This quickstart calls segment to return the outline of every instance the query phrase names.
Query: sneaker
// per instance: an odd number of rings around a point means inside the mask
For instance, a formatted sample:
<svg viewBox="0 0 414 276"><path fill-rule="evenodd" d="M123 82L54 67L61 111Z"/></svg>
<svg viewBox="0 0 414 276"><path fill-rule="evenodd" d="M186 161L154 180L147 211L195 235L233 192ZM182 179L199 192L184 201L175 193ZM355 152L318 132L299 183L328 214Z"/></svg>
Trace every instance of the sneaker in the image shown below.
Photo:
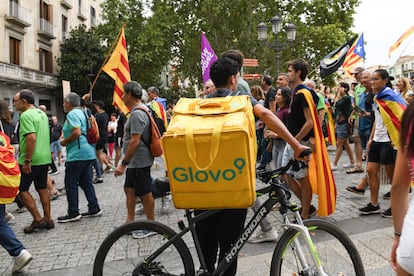
<svg viewBox="0 0 414 276"><path fill-rule="evenodd" d="M144 208L142 203L137 203L137 208L136 206L135 213L138 214L143 214L144 212Z"/></svg>
<svg viewBox="0 0 414 276"><path fill-rule="evenodd" d="M7 223L15 219L15 216L10 213L11 212L6 212L4 218Z"/></svg>
<svg viewBox="0 0 414 276"><path fill-rule="evenodd" d="M170 206L171 199L171 195L166 195L168 196L163 196L162 198L161 209L161 213L167 213Z"/></svg>
<svg viewBox="0 0 414 276"><path fill-rule="evenodd" d="M55 175L59 174L59 171L57 170L54 171L50 170L49 173L49 175Z"/></svg>
<svg viewBox="0 0 414 276"><path fill-rule="evenodd" d="M154 232L147 230L136 230L132 231L132 237L135 239L140 239L154 235L155 235L155 232Z"/></svg>
<svg viewBox="0 0 414 276"><path fill-rule="evenodd" d="M12 268L12 272L13 274L19 271L27 265L33 258L31 254L25 249L23 249L19 254L19 255L14 258L14 263Z"/></svg>
<svg viewBox="0 0 414 276"><path fill-rule="evenodd" d="M355 186L349 186L345 188L347 189L346 190L350 192L355 193L360 195L364 195L365 191L364 189L360 189Z"/></svg>
<svg viewBox="0 0 414 276"><path fill-rule="evenodd" d="M59 223L63 223L77 221L81 219L83 217L79 214L74 214L76 215L67 215L58 217L58 219L57 219Z"/></svg>
<svg viewBox="0 0 414 276"><path fill-rule="evenodd" d="M79 214L83 217L95 217L100 216L104 213L103 212L101 209L97 209L97 210L90 212L92 211L89 211Z"/></svg>
<svg viewBox="0 0 414 276"><path fill-rule="evenodd" d="M391 195L390 191L388 192L383 195L383 199L389 199L387 200L391 199Z"/></svg>
<svg viewBox="0 0 414 276"><path fill-rule="evenodd" d="M376 206L375 206L370 203L368 203L366 207L361 208L358 210L362 213L361 214L367 215L372 214L377 214L381 213L381 212L379 204Z"/></svg>
<svg viewBox="0 0 414 276"><path fill-rule="evenodd" d="M389 208L383 212L382 212L381 216L382 214L382 217L387 218L392 218L392 213L391 208Z"/></svg>
<svg viewBox="0 0 414 276"><path fill-rule="evenodd" d="M26 208L25 206L21 206L23 207L18 207L16 210L17 213L21 213L25 212Z"/></svg>
<svg viewBox="0 0 414 276"><path fill-rule="evenodd" d="M335 166L332 162L331 164L331 169L332 171L336 171L338 168L338 166Z"/></svg>
<svg viewBox="0 0 414 276"><path fill-rule="evenodd" d="M259 230L257 234L248 239L248 243L252 243L273 242L278 240L278 234L276 230L272 228L270 231L264 232L261 230Z"/></svg>
<svg viewBox="0 0 414 276"><path fill-rule="evenodd" d="M103 183L103 178L102 177L100 178L96 178L93 180L93 184L96 184Z"/></svg>

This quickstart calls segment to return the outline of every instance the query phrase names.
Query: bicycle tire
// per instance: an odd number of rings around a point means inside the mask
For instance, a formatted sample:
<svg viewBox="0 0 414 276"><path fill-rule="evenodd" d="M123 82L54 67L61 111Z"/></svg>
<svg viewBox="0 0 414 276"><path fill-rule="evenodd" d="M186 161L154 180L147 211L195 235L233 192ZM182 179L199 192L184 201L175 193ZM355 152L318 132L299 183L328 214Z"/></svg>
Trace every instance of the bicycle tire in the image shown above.
<svg viewBox="0 0 414 276"><path fill-rule="evenodd" d="M168 240L175 236L177 233L166 225L153 221L136 221L123 225L111 232L103 241L96 255L93 268L93 276L124 275L182 275L191 276L195 275L193 259L187 246L181 238L176 240L151 262L149 263L144 260L158 249ZM145 230L152 232L150 236L140 239L134 239L131 235L132 231Z"/></svg>
<svg viewBox="0 0 414 276"><path fill-rule="evenodd" d="M349 275L364 276L365 274L363 263L357 249L346 233L336 226L324 220L318 219L309 219L304 221L304 225L308 228L313 242L316 248L320 260L324 270L329 275ZM303 241L303 237L297 229L289 228L281 237L274 251L271 264L271 275L319 275L316 270L310 253ZM303 270L298 260L297 254L293 248L295 244L292 244L295 239L303 246L306 260L310 267L308 271Z"/></svg>

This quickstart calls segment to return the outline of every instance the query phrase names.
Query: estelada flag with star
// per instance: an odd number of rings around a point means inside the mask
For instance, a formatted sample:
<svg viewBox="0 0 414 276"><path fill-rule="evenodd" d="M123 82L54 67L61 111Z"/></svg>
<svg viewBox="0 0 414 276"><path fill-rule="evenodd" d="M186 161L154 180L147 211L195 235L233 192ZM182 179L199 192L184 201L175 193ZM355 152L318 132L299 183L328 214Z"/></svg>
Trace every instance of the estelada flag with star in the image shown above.
<svg viewBox="0 0 414 276"><path fill-rule="evenodd" d="M130 111L124 103L122 99L123 89L123 85L127 82L131 80L130 73L127 51L127 46L124 32L125 24L121 28L118 41L107 63L102 68L111 78L115 80L113 99L113 105L118 106L123 113L126 114Z"/></svg>
<svg viewBox="0 0 414 276"><path fill-rule="evenodd" d="M363 62L365 58L364 41L364 37L362 32L359 37L353 44L349 50L342 65L342 67L346 74L350 77L352 77L352 70Z"/></svg>

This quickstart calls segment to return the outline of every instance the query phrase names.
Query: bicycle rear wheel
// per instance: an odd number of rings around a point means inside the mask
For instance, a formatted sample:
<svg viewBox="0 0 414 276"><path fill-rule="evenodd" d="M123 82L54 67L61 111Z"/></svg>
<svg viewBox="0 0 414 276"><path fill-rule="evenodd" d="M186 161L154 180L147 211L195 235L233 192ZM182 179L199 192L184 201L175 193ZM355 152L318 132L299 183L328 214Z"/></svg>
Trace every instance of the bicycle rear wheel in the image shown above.
<svg viewBox="0 0 414 276"><path fill-rule="evenodd" d="M324 270L327 275L336 275L347 276L352 275L361 276L365 275L363 264L357 249L347 235L340 229L336 226L326 221L318 219L310 219L303 222L308 229L311 237ZM306 246L303 235L297 230L289 228L281 237L276 247L272 258L271 271L271 275L319 275L314 264L311 253ZM298 246L302 250L304 258L308 267L304 267L299 256Z"/></svg>
<svg viewBox="0 0 414 276"><path fill-rule="evenodd" d="M193 261L189 249L181 238L177 240L169 246L150 262L147 261L148 257L152 254L170 239L176 235L176 232L170 228L160 223L151 221L137 221L121 226L109 234L102 243L95 258L93 272L93 276L110 275L195 275ZM132 231L143 230L149 233L147 237L136 239L131 235Z"/></svg>

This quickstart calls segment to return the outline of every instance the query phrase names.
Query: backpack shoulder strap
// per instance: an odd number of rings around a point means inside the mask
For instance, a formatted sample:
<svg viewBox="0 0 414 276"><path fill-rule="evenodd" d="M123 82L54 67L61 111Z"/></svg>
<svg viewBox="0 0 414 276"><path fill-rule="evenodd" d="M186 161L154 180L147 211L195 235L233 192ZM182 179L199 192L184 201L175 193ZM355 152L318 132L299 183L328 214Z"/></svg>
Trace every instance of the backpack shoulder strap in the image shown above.
<svg viewBox="0 0 414 276"><path fill-rule="evenodd" d="M140 110L147 114L149 121L150 126L149 124L150 131L152 131L152 120L151 116L150 111L141 106L138 106L136 107L129 112L132 114L132 112L136 110ZM147 142L145 141L143 136L141 136L141 140L142 140L145 146L149 148L150 141L149 143L149 141ZM151 138L151 135L150 136Z"/></svg>

